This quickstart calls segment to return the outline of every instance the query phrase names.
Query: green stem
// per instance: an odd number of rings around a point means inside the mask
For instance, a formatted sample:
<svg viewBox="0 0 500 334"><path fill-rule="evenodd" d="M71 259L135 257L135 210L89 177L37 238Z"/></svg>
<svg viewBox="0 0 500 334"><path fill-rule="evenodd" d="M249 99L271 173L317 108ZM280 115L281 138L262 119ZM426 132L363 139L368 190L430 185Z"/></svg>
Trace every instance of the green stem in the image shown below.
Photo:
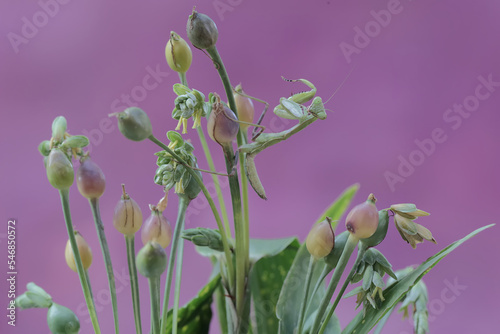
<svg viewBox="0 0 500 334"><path fill-rule="evenodd" d="M94 220L102 251L105 263L108 281L110 292L111 297L115 329L115 333L118 334L119 330L118 313L115 280L109 249L104 231L104 227L102 221L99 208L99 198L94 198L89 200L89 202L91 207Z"/></svg>
<svg viewBox="0 0 500 334"><path fill-rule="evenodd" d="M314 324L310 333L312 334L316 334L320 328L321 323L328 306L337 286L340 279L344 271L349 259L359 240L350 234L340 258L336 268L334 272L330 282L326 293L322 300L315 319Z"/></svg>
<svg viewBox="0 0 500 334"><path fill-rule="evenodd" d="M227 238L225 233L223 233L224 229L221 219L214 202L202 180L195 171L190 168L185 168L188 172L199 185L211 208L218 226L220 232L227 264L228 264L228 270L229 280L231 281L233 278L234 269L230 250ZM148 137L151 141L163 149L171 155L175 159L181 163L187 165L182 158L175 153L171 149L152 135Z"/></svg>
<svg viewBox="0 0 500 334"><path fill-rule="evenodd" d="M92 323L94 331L97 334L101 333L98 321L95 307L94 302L92 297L92 293L85 275L85 270L83 266L76 240L74 233L71 216L69 202L69 193L68 189L64 189L59 191L60 192L61 202L67 230L70 242L74 256L78 274L87 306Z"/></svg>
<svg viewBox="0 0 500 334"><path fill-rule="evenodd" d="M160 334L160 306L159 299L157 295L157 292L159 288L160 282L160 277L150 277L148 279L150 292L151 306L151 320L152 334Z"/></svg>
<svg viewBox="0 0 500 334"><path fill-rule="evenodd" d="M310 259L306 278L305 286L304 297L302 301L300 310L299 315L298 330L297 334L302 334L304 322L306 307L308 303L309 292L310 284L313 272L315 261L314 257L310 255Z"/></svg>
<svg viewBox="0 0 500 334"><path fill-rule="evenodd" d="M184 239L180 238L179 242L177 258L176 275L173 311L173 329L172 334L177 334L178 330L178 313L180 297L181 280L182 276L183 255L184 243Z"/></svg>
<svg viewBox="0 0 500 334"><path fill-rule="evenodd" d="M248 183L247 176L244 163L240 163L241 177L242 190L243 212L244 233L245 247L244 249L246 261L246 275L248 275L250 270L249 253L249 214L248 191ZM239 157L240 161L244 161L246 158L245 153L239 151Z"/></svg>
<svg viewBox="0 0 500 334"><path fill-rule="evenodd" d="M336 298L333 305L331 306L329 311L319 332L321 334L325 331L329 321L332 316L344 293L352 278L356 272L357 267L361 261L367 249L362 242L356 259L352 268Z"/></svg>
<svg viewBox="0 0 500 334"><path fill-rule="evenodd" d="M134 241L135 239L134 235L126 235L125 238L127 250L127 256L128 264L131 286L131 290L133 306L135 323L136 331L137 334L142 334L142 329L140 307L140 302L138 282L136 265L135 258L136 258Z"/></svg>
<svg viewBox="0 0 500 334"><path fill-rule="evenodd" d="M172 244L169 259L165 288L163 304L163 309L161 323L161 332L166 334L167 328L167 318L170 295L171 284L172 282L176 255L178 247L181 249L182 245L179 247L179 243L182 243L183 239L181 238L181 234L184 229L185 217L186 211L190 201L186 196L179 195L178 214L174 232ZM175 332L177 331L177 313L174 301L174 317L172 326ZM177 267L182 267L182 253L181 256L178 260ZM180 277L176 277L176 289L177 287L177 279L180 287Z"/></svg>
<svg viewBox="0 0 500 334"><path fill-rule="evenodd" d="M226 237L231 240L231 233L227 211L218 178L215 174L211 174L214 183L219 205L221 211L225 229ZM204 153L211 172L216 172L215 165L202 127L198 126L197 131ZM182 85L188 87L188 85L186 77L186 73L179 73L179 77Z"/></svg>

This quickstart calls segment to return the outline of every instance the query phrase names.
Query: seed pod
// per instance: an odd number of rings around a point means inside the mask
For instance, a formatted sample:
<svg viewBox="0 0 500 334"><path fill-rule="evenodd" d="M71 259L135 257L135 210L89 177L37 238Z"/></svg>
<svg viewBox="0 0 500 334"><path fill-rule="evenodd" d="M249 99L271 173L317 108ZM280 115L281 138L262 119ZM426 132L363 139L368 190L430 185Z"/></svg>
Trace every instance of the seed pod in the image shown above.
<svg viewBox="0 0 500 334"><path fill-rule="evenodd" d="M151 214L145 222L141 230L141 238L144 245L151 241L155 242L159 244L164 248L168 247L171 241L172 237L172 229L168 221L161 212L156 209L156 207L152 207Z"/></svg>
<svg viewBox="0 0 500 334"><path fill-rule="evenodd" d="M79 232L75 231L75 238L84 269L87 270L92 263L92 253L90 248L88 244ZM71 245L70 240L68 240L66 245L65 252L65 257L67 265L75 272L77 272L77 269L74 256Z"/></svg>
<svg viewBox="0 0 500 334"><path fill-rule="evenodd" d="M127 138L134 141L141 141L148 138L152 133L152 126L149 118L145 112L141 109L136 107L131 107L121 112L114 114L110 114L116 116L118 120L118 126L121 133Z"/></svg>
<svg viewBox="0 0 500 334"><path fill-rule="evenodd" d="M252 99L243 95L244 93L243 88L242 90L241 84L238 84L235 89L236 93L234 95L235 102L239 120L248 123L253 123L254 115L254 107ZM250 124L240 123L240 128L241 126L242 131L246 132Z"/></svg>
<svg viewBox="0 0 500 334"><path fill-rule="evenodd" d="M331 252L334 247L335 241L335 236L332 228L330 219L327 219L319 223L315 224L309 233L306 240L306 246L310 254L317 260L326 256Z"/></svg>
<svg viewBox="0 0 500 334"><path fill-rule="evenodd" d="M177 72L183 73L187 72L191 65L192 61L192 53L190 48L186 41L173 31L171 31L169 40L167 43L165 51L166 57L167 62L171 69Z"/></svg>
<svg viewBox="0 0 500 334"><path fill-rule="evenodd" d="M155 278L160 276L165 270L167 266L167 256L165 251L159 243L153 242L148 242L138 253L136 257L136 261L137 269L142 275L148 278Z"/></svg>
<svg viewBox="0 0 500 334"><path fill-rule="evenodd" d="M47 321L50 331L54 334L75 334L79 333L80 328L80 324L78 319L76 315L68 308L59 304L53 303L48 310L47 317Z"/></svg>
<svg viewBox="0 0 500 334"><path fill-rule="evenodd" d="M142 213L138 205L125 191L125 187L122 183L123 194L120 200L115 207L113 219L113 224L116 229L121 233L127 236L131 236L135 234L140 228L142 224L143 218Z"/></svg>
<svg viewBox="0 0 500 334"><path fill-rule="evenodd" d="M215 22L211 18L204 14L199 13L194 10L190 16L189 16L187 24L187 34L189 39L194 46L199 49L207 49L215 46L218 38L218 31Z"/></svg>
<svg viewBox="0 0 500 334"><path fill-rule="evenodd" d="M207 123L207 127L208 133L211 139L223 146L227 145L236 138L239 129L239 125L237 121L237 118L233 111L226 106L220 102L220 97L216 94L214 94L215 98L215 102L213 104L212 111L210 115Z"/></svg>
<svg viewBox="0 0 500 334"><path fill-rule="evenodd" d="M85 198L92 199L96 199L101 197L105 189L105 177L100 167L87 156L80 160L80 166L77 171L77 185L80 192Z"/></svg>
<svg viewBox="0 0 500 334"><path fill-rule="evenodd" d="M51 150L51 151L46 162L46 167L47 177L52 186L57 189L62 190L69 189L73 183L74 179L74 172L73 167L71 162L66 155L59 149L56 148Z"/></svg>
<svg viewBox="0 0 500 334"><path fill-rule="evenodd" d="M358 239L363 239L368 238L374 234L377 229L378 225L379 217L377 209L375 205L376 200L373 194L370 194L367 201L354 207L347 216L346 221L346 229L350 232L352 236Z"/></svg>

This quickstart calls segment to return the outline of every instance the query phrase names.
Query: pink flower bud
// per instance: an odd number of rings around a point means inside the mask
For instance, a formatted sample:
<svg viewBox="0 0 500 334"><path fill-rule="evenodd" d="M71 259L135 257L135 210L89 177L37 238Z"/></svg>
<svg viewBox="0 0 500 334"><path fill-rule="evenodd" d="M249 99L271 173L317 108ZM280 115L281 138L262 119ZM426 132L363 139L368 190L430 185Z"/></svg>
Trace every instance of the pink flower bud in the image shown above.
<svg viewBox="0 0 500 334"><path fill-rule="evenodd" d="M77 172L77 185L80 192L85 198L92 199L100 198L105 190L105 177L100 167L89 158L87 156L81 160L80 166Z"/></svg>
<svg viewBox="0 0 500 334"><path fill-rule="evenodd" d="M161 212L154 207L152 207L151 214L149 218L144 222L141 232L141 238L144 245L151 241L156 242L162 246L160 247L166 248L170 244L172 237L172 229L168 221Z"/></svg>
<svg viewBox="0 0 500 334"><path fill-rule="evenodd" d="M346 221L346 228L352 235L358 239L363 239L368 238L374 234L377 229L378 225L379 219L378 211L375 205L376 200L373 194L370 194L367 201L354 207L347 216Z"/></svg>

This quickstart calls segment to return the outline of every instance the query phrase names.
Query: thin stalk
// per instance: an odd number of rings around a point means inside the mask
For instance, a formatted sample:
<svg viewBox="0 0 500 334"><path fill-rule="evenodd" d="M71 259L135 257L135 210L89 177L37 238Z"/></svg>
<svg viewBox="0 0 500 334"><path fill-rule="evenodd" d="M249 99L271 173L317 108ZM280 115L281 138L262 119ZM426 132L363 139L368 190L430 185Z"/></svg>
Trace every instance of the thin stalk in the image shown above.
<svg viewBox="0 0 500 334"><path fill-rule="evenodd" d="M337 286L340 279L344 271L349 259L359 240L350 234L343 251L336 268L334 272L330 282L326 293L322 300L315 319L314 324L310 333L313 334L318 333L323 317L326 311L328 306Z"/></svg>
<svg viewBox="0 0 500 334"><path fill-rule="evenodd" d="M167 328L167 318L170 296L170 292L174 269L176 255L178 248L183 250L183 239L181 238L181 234L184 229L185 217L186 211L190 201L186 196L179 196L178 213L177 219L174 231L173 239L169 258L166 282L165 284L165 288L163 304L163 309L161 321L161 332L166 334ZM177 331L177 313L174 301L173 327L174 333ZM178 259L177 267L182 267L182 255ZM179 287L180 285L180 277L176 277L176 290L177 288L177 280L179 280ZM178 246L180 242L182 246Z"/></svg>
<svg viewBox="0 0 500 334"><path fill-rule="evenodd" d="M157 292L159 288L160 282L160 276L156 277L152 277L148 278L150 292L151 306L151 320L152 334L160 334L160 306L159 299L157 295Z"/></svg>
<svg viewBox="0 0 500 334"><path fill-rule="evenodd" d="M90 286L85 274L85 269L84 269L79 251L76 241L73 228L70 210L69 201L69 193L68 189L58 191L60 192L61 202L67 230L70 242L74 256L78 274L87 306L92 323L94 331L97 334L101 333L98 321L95 307Z"/></svg>
<svg viewBox="0 0 500 334"><path fill-rule="evenodd" d="M226 236L229 239L231 239L231 233L227 211L218 178L215 174L212 174L212 179L214 183L219 205L221 211L222 217L224 224ZM197 131L204 153L211 172L216 172L215 165L202 127L198 126ZM188 85L186 77L186 73L179 73L179 77L182 85L188 87Z"/></svg>
<svg viewBox="0 0 500 334"><path fill-rule="evenodd" d="M115 333L118 334L119 332L119 327L118 314L117 303L116 290L115 279L109 249L104 231L104 226L101 218L99 206L99 199L97 198L89 199L89 201L93 216L103 255L105 263L112 304L113 314L114 319Z"/></svg>
<svg viewBox="0 0 500 334"><path fill-rule="evenodd" d="M343 295L345 291L356 271L358 265L362 259L367 249L362 242L356 259L352 268L336 298L333 305L331 306L329 311L319 332L321 334L325 331L329 321L333 314Z"/></svg>
<svg viewBox="0 0 500 334"><path fill-rule="evenodd" d="M177 256L176 275L173 311L173 329L172 334L177 334L178 330L178 313L180 297L181 280L182 276L183 255L184 243L184 239L180 238L179 243Z"/></svg>
<svg viewBox="0 0 500 334"><path fill-rule="evenodd" d="M221 237L223 245L226 261L228 264L228 270L229 280L232 281L234 276L234 269L230 250L227 237L226 237L221 219L214 202L207 189L203 183L202 179L190 168L186 168L186 169L198 184L206 198L211 208L218 226L218 228L221 232ZM151 141L163 149L171 155L175 159L181 163L186 164L183 159L174 152L167 146L152 135L148 137Z"/></svg>
<svg viewBox="0 0 500 334"><path fill-rule="evenodd" d="M245 246L244 250L245 254L246 262L246 275L248 275L250 270L249 253L249 214L248 191L248 183L247 176L244 163L240 164L241 174L242 193L243 211L244 234ZM239 152L239 156L240 161L244 161L246 158L245 153Z"/></svg>
<svg viewBox="0 0 500 334"><path fill-rule="evenodd" d="M131 290L133 306L135 323L136 331L137 334L142 334L142 329L140 307L140 302L138 282L136 264L135 260L136 256L135 254L134 235L126 235L125 238L127 250L127 256L129 272L131 284Z"/></svg>
<svg viewBox="0 0 500 334"><path fill-rule="evenodd" d="M304 297L302 301L300 310L299 315L298 330L297 334L302 334L305 316L306 307L308 303L309 291L311 281L313 273L314 266L315 264L315 260L313 256L310 256L310 258L306 279L305 286Z"/></svg>

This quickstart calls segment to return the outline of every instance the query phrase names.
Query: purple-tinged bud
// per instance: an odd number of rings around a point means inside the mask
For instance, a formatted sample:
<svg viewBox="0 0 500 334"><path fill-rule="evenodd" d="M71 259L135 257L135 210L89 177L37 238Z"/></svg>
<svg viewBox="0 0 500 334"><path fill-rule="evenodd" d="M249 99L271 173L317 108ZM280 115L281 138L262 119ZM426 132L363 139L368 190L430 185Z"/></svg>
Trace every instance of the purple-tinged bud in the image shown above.
<svg viewBox="0 0 500 334"><path fill-rule="evenodd" d="M75 238L84 269L87 270L92 263L92 253L90 248L88 244L79 232L75 231ZM77 268L73 252L71 245L70 240L68 240L66 245L65 252L65 258L66 262L70 269L77 273Z"/></svg>
<svg viewBox="0 0 500 334"><path fill-rule="evenodd" d="M350 232L352 236L358 239L363 239L368 238L373 235L376 231L378 226L379 218L378 211L375 205L376 200L373 194L370 194L367 201L354 207L347 216L346 221L346 229Z"/></svg>
<svg viewBox="0 0 500 334"><path fill-rule="evenodd" d="M143 218L140 208L136 202L125 192L125 187L122 183L123 194L120 200L117 204L114 211L113 222L114 227L121 233L127 236L133 236L140 228L142 224Z"/></svg>
<svg viewBox="0 0 500 334"><path fill-rule="evenodd" d="M138 253L136 257L136 263L138 271L144 276L148 278L156 278L160 276L165 270L167 266L167 256L165 251L163 247L159 244L155 242L148 242Z"/></svg>
<svg viewBox="0 0 500 334"><path fill-rule="evenodd" d="M172 229L168 221L160 211L158 211L156 207L152 206L151 214L149 218L145 221L143 226L141 230L141 238L144 245L151 241L155 242L159 244L164 248L168 247L171 241L172 237Z"/></svg>
<svg viewBox="0 0 500 334"><path fill-rule="evenodd" d="M334 247L335 241L335 237L334 232L332 228L330 219L329 218L319 223L315 224L309 233L306 240L306 246L310 254L317 260L322 258L326 256L331 252Z"/></svg>
<svg viewBox="0 0 500 334"><path fill-rule="evenodd" d="M96 199L101 197L105 189L105 177L100 167L87 156L80 159L80 166L77 171L77 185L80 192L85 198L90 199Z"/></svg>
<svg viewBox="0 0 500 334"><path fill-rule="evenodd" d="M254 117L254 107L252 99L244 95L245 94L240 84L235 87L235 92L234 96L237 112L238 110L238 120L248 123L253 123ZM244 132L248 129L249 125L250 124L240 123L240 126Z"/></svg>
<svg viewBox="0 0 500 334"><path fill-rule="evenodd" d="M74 179L74 172L73 167L71 162L66 155L59 149L56 148L51 150L46 162L46 167L47 177L52 186L57 189L62 190L69 189L73 183Z"/></svg>
<svg viewBox="0 0 500 334"><path fill-rule="evenodd" d="M218 143L222 146L228 145L235 139L239 129L238 119L237 118L233 111L226 106L220 101L220 97L214 93L215 98L215 102L213 103L212 110L207 123L207 130L209 135L211 139Z"/></svg>
<svg viewBox="0 0 500 334"><path fill-rule="evenodd" d="M211 18L204 14L198 13L193 9L193 13L189 16L187 24L187 35L193 46L199 49L207 49L215 46L218 38L218 31L215 22Z"/></svg>

